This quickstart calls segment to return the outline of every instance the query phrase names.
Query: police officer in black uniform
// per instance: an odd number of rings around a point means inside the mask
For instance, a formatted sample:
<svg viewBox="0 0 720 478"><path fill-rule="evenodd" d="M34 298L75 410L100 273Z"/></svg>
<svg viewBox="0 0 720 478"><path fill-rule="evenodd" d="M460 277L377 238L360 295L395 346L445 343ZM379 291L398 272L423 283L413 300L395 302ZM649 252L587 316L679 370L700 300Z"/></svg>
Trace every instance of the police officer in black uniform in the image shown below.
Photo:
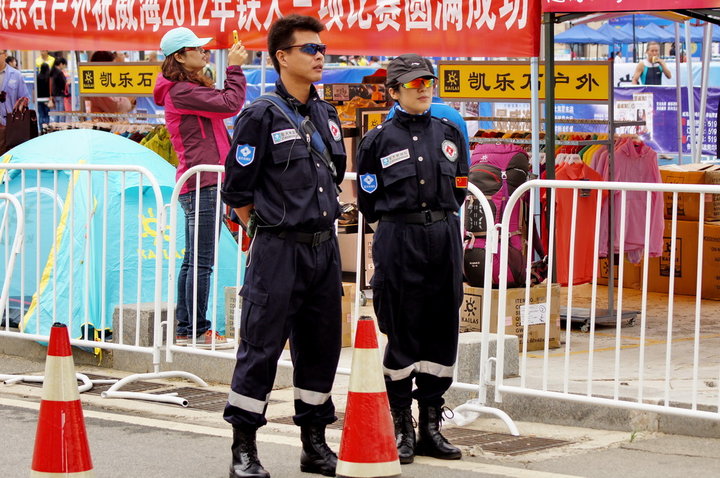
<svg viewBox="0 0 720 478"><path fill-rule="evenodd" d="M414 54L404 54L394 59L388 66L387 86L391 95L398 103L395 116L369 132L362 140L358 151L359 209L370 222L379 221L373 243L374 275L372 281L374 306L380 328L388 337L383 364L385 380L395 425L400 463L412 463L415 454L445 459L459 459L462 453L441 435L439 429L442 418L443 394L451 384L458 342L459 308L462 298L462 245L458 213L467 192L468 160L462 132L450 121L433 117L429 113L435 76L424 58ZM413 397L419 404L418 439L416 444L411 407Z"/></svg>
<svg viewBox="0 0 720 478"><path fill-rule="evenodd" d="M338 115L334 107L320 99L312 83L321 80L325 50L318 34L325 28L316 18L289 14L274 23L268 34L268 51L281 78L276 82L276 92L289 114L267 100L258 100L243 110L235 126L233 142L226 161L226 173L222 190L223 201L235 209L244 226L257 227L250 251L244 284L240 293L243 299L239 349L224 419L233 425L234 435L230 477L268 477L256 454L256 430L266 424L265 413L280 354L289 336L294 367L295 407L294 422L301 427L302 444L301 470L334 477L337 458L325 442L325 427L337 419L330 394L341 348L341 275L339 249L333 223L340 215L337 193L346 168L346 157ZM301 125L295 123L296 116L303 120Z"/></svg>

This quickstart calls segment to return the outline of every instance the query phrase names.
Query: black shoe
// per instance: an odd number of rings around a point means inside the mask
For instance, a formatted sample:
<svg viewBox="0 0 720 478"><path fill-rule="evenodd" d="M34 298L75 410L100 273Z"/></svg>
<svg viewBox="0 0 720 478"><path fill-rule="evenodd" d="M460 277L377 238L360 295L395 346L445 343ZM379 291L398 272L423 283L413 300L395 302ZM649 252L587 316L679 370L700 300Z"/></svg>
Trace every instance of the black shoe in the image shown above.
<svg viewBox="0 0 720 478"><path fill-rule="evenodd" d="M331 477L335 476L337 463L337 456L328 446L325 439L325 425L306 425L301 427L301 438L302 444L301 463L300 468L302 472L311 473L316 473Z"/></svg>
<svg viewBox="0 0 720 478"><path fill-rule="evenodd" d="M256 429L250 428L233 427L232 462L229 475L230 478L270 478L270 474L264 469L257 456L256 437Z"/></svg>
<svg viewBox="0 0 720 478"><path fill-rule="evenodd" d="M406 408L391 409L394 425L396 441L400 464L409 464L414 461L416 440L412 414L410 407Z"/></svg>
<svg viewBox="0 0 720 478"><path fill-rule="evenodd" d="M447 460L460 459L462 455L461 451L450 443L440 432L440 424L442 420L442 411L441 407L431 406L425 406L421 404L418 426L419 434L416 449L416 455L427 456Z"/></svg>

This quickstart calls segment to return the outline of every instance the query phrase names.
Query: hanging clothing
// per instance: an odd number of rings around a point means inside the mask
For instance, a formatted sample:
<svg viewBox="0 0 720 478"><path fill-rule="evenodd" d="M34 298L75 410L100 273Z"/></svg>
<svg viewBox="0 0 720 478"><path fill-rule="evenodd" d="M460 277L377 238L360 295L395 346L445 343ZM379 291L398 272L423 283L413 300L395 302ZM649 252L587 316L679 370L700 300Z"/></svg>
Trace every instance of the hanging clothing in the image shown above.
<svg viewBox="0 0 720 478"><path fill-rule="evenodd" d="M645 227L646 215L650 214L650 231L648 245L650 257L659 257L662 251L664 226L663 213L663 197L661 192L652 192L649 211L646 205L646 191L626 191L625 233L624 250L630 262L637 263L642 259L645 242ZM657 153L644 142L622 137L615 145L614 166L614 181L623 182L635 182L658 183L662 182L657 162ZM613 191L614 203L614 253L620 252L621 191ZM607 224L608 208L604 207L600 233L600 257L607 257L609 233ZM608 178L609 160L601 173L603 177Z"/></svg>
<svg viewBox="0 0 720 478"><path fill-rule="evenodd" d="M568 286L570 277L569 265L571 254L574 259L572 282L575 285L592 282L594 258L596 248L595 237L598 192L602 194L602 202L607 199L608 191L600 191L596 189L578 190L577 196L575 234L574 241L571 243L571 232L574 189L557 189L555 195L556 207L555 211L557 280L563 286ZM584 181L603 181L602 176L583 162L574 162L556 166L556 179L561 180Z"/></svg>

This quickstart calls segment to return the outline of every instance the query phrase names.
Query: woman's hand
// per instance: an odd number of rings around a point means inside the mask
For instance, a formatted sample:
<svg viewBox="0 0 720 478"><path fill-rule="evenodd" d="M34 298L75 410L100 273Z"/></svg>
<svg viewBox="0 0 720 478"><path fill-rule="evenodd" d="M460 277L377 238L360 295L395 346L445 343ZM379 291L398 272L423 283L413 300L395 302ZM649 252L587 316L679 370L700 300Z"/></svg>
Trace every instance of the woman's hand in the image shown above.
<svg viewBox="0 0 720 478"><path fill-rule="evenodd" d="M240 40L229 49L228 58L228 66L241 66L245 64L248 57L248 53Z"/></svg>

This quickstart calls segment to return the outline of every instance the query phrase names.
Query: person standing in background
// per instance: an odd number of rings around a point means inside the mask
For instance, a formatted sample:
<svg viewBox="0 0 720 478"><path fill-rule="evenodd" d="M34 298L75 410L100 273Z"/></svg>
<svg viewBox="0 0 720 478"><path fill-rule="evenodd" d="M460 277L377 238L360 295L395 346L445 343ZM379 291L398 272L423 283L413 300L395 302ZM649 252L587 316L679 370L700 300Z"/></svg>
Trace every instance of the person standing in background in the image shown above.
<svg viewBox="0 0 720 478"><path fill-rule="evenodd" d="M7 64L16 69L18 69L18 61L16 57L12 56L7 56L5 61L6 61Z"/></svg>
<svg viewBox="0 0 720 478"><path fill-rule="evenodd" d="M235 44L228 51L225 89L215 89L212 81L201 74L207 58L203 46L210 42L212 38L199 38L188 28L180 27L168 31L162 38L160 46L165 58L154 89L154 101L165 108L166 125L174 148L178 157L177 180L193 166L207 164L214 165L223 164L231 143L223 120L237 114L244 104L246 91L246 78L242 69L248 54L240 42ZM176 344L183 345L191 343L200 347L229 346L226 337L213 330L207 311L217 236L216 224L223 225L219 218L217 180L217 173L199 173L199 186L196 175L181 186L179 201L185 214L185 253L178 279L176 314ZM197 234L197 250L194 242Z"/></svg>
<svg viewBox="0 0 720 478"><path fill-rule="evenodd" d="M131 111L135 108L136 98L132 97L90 97L85 102L86 106L86 110L92 113L127 113ZM95 51L90 58L90 62L115 62L115 54L109 51ZM114 122L120 119L117 117L107 117L97 116L92 118L95 121Z"/></svg>
<svg viewBox="0 0 720 478"><path fill-rule="evenodd" d="M48 104L51 111L65 111L65 99L69 97L68 79L66 70L67 66L67 61L62 57L57 57L54 65L50 72L50 98ZM65 122L65 116L56 116L51 119L57 122Z"/></svg>
<svg viewBox="0 0 720 478"><path fill-rule="evenodd" d="M665 62L660 56L660 43L652 41L647 44L646 54L646 58L639 62L635 70L632 80L632 85L661 85L663 73L667 79L672 78L672 74Z"/></svg>
<svg viewBox="0 0 720 478"><path fill-rule="evenodd" d="M41 50L39 55L35 60L36 72L39 72L42 64L46 62L51 69L54 64L55 58L49 54L49 50Z"/></svg>
<svg viewBox="0 0 720 478"><path fill-rule="evenodd" d="M8 113L12 112L14 106L18 99L22 97L30 97L29 93L21 73L10 65L6 63L7 50L0 50L0 154L4 154L7 150L5 139L6 117Z"/></svg>
<svg viewBox="0 0 720 478"><path fill-rule="evenodd" d="M50 68L47 63L43 63L40 67L40 70L36 77L36 84L37 100L36 98L38 117L38 126L41 134L43 133L44 127L49 124L49 113L50 91Z"/></svg>

